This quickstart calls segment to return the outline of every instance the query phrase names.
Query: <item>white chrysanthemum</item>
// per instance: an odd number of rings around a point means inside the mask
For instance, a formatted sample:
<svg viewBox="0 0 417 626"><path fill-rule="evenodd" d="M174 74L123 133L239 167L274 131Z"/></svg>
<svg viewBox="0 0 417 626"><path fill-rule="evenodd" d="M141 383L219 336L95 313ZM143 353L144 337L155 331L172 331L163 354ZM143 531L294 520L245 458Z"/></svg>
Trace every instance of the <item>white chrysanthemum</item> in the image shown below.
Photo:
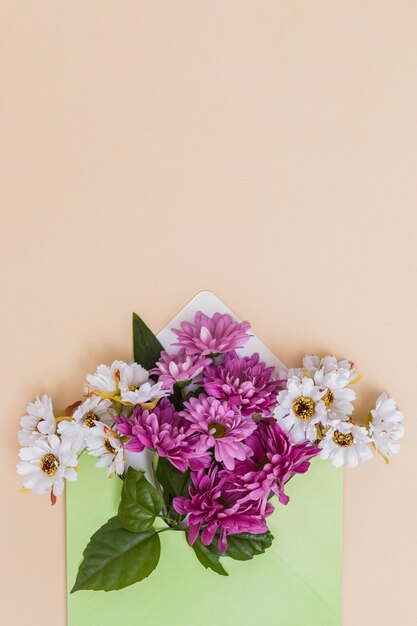
<svg viewBox="0 0 417 626"><path fill-rule="evenodd" d="M75 411L72 418L77 422L87 423L88 428L93 426L93 421L99 421L109 426L113 425L114 419L114 410L111 409L111 400L103 400L97 396L91 396L84 401Z"/></svg>
<svg viewBox="0 0 417 626"><path fill-rule="evenodd" d="M19 443L23 446L30 446L36 439L46 439L47 436L55 433L56 427L55 417L53 411L52 400L48 395L44 394L33 402L28 404L26 409L27 414L21 417L20 424L22 428L18 434Z"/></svg>
<svg viewBox="0 0 417 626"><path fill-rule="evenodd" d="M291 378L296 377L301 380L306 374L305 368L291 368L285 369L279 368L277 372L276 379L283 381L289 380Z"/></svg>
<svg viewBox="0 0 417 626"><path fill-rule="evenodd" d="M327 460L328 458L335 467L339 467L345 464L349 467L355 467L361 462L368 460L372 457L372 452L370 446L368 445L371 441L368 435L366 428L356 425L351 422L341 421L329 429L324 438L319 445L321 449L320 458Z"/></svg>
<svg viewBox="0 0 417 626"><path fill-rule="evenodd" d="M86 378L86 384L84 390L86 395L93 393L106 396L117 395L119 388L120 370L127 364L122 361L115 361L109 366L102 364L98 366L94 374L88 374Z"/></svg>
<svg viewBox="0 0 417 626"><path fill-rule="evenodd" d="M64 486L64 479L72 481L77 480L77 474L75 467L77 464L77 457L72 448L70 442L62 442L57 435L53 434L48 436L45 440L37 440L29 447L22 448L19 455L22 461L17 466L17 473L23 476L23 486L27 489L32 490L38 494L43 494L52 488L52 492L54 496L58 496L62 494Z"/></svg>
<svg viewBox="0 0 417 626"><path fill-rule="evenodd" d="M325 391L322 399L327 408L326 419L326 423L329 424L336 420L348 420L353 411L354 407L352 403L356 398L356 393L350 388L346 386L346 377L344 372L340 375L341 370L333 370L326 373L324 368L319 368L314 374L314 381L317 386Z"/></svg>
<svg viewBox="0 0 417 626"><path fill-rule="evenodd" d="M309 376L313 377L318 370L322 370L324 375L333 372L337 372L338 376L338 384L345 386L352 383L356 379L358 378L358 373L351 363L345 359L339 360L334 356L328 355L322 358L316 355L306 355L303 360L303 368L307 371Z"/></svg>
<svg viewBox="0 0 417 626"><path fill-rule="evenodd" d="M95 426L89 430L87 437L87 449L89 454L99 458L96 467L108 467L107 475L111 475L115 473L119 475L123 475L125 462L123 445L116 433L100 422L96 422Z"/></svg>
<svg viewBox="0 0 417 626"><path fill-rule="evenodd" d="M73 415L71 420L67 420L61 421L58 425L58 431L61 435L63 440L70 441L75 452L80 453L85 449L87 435L90 429L96 425L96 422L102 422L108 426L112 426L114 420L113 419L110 400L102 400L99 396L93 395L85 400L76 410Z"/></svg>
<svg viewBox="0 0 417 626"><path fill-rule="evenodd" d="M149 372L140 365L136 363L126 364L120 369L120 394L122 402L134 405L149 402L169 394L169 390L162 390L162 383L154 383L149 377Z"/></svg>
<svg viewBox="0 0 417 626"><path fill-rule="evenodd" d="M319 389L311 378L305 377L301 381L298 377L294 376L287 381L287 388L278 393L278 405L274 414L286 432L290 433L293 441L297 442L304 441L306 438L314 442L317 438L317 432L316 425L324 419L326 414L326 408L322 398L324 391Z"/></svg>
<svg viewBox="0 0 417 626"><path fill-rule="evenodd" d="M383 392L377 399L375 409L371 410L371 414L372 418L369 424L369 431L373 442L378 451L387 456L398 453L400 449L399 439L403 437L404 433L404 428L401 423L403 416L401 412L397 410L396 402Z"/></svg>
<svg viewBox="0 0 417 626"><path fill-rule="evenodd" d="M309 376L313 377L316 370L320 368L321 360L321 358L317 355L306 355L303 359L303 367L306 372L308 372Z"/></svg>

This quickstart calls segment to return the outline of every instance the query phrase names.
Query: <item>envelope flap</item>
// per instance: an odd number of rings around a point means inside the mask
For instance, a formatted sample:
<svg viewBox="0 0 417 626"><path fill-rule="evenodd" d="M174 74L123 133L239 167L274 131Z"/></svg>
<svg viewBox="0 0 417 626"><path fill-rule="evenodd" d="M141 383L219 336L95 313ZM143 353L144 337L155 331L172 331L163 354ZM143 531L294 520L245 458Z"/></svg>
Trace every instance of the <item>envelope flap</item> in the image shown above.
<svg viewBox="0 0 417 626"><path fill-rule="evenodd" d="M206 314L210 316L217 312L230 314L235 320L240 318L230 309L213 293L209 291L202 291L195 296L157 335L163 346L167 347L176 341L176 335L172 332L172 328L179 328L182 321L193 321L197 311L201 310ZM237 351L242 354L257 352L260 354L261 359L270 365L274 365L278 369L286 369L284 365L276 355L254 334L244 348ZM170 348L171 352L176 348Z"/></svg>

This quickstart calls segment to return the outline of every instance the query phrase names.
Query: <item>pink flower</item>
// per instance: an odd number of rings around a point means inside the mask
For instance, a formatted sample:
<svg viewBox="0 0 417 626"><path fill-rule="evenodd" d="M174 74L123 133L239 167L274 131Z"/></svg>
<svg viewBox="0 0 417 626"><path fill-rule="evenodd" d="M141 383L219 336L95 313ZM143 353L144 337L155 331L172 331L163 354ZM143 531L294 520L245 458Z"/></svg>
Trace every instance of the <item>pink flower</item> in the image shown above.
<svg viewBox="0 0 417 626"><path fill-rule="evenodd" d="M159 376L158 382L162 382L162 388L172 392L174 385L178 385L180 387L184 387L201 374L204 368L212 363L211 359L199 354L193 355L187 355L184 347L176 355L169 355L166 351L161 352L160 359L156 364L155 368L151 370L150 374L155 374Z"/></svg>
<svg viewBox="0 0 417 626"><path fill-rule="evenodd" d="M214 448L215 460L223 464L227 469L232 470L235 464L235 459L244 460L252 450L243 442L256 428L255 422L238 414L235 409L226 402L202 394L197 398L192 398L184 403L185 409L179 414L192 423L188 431L199 435L199 440L197 446L197 451L203 453Z"/></svg>
<svg viewBox="0 0 417 626"><path fill-rule="evenodd" d="M178 469L183 472L190 468L195 470L207 467L211 461L210 455L202 453L196 451L197 437L188 432L188 422L176 412L174 406L164 397L154 409L148 410L138 406L134 412L132 418L121 415L115 418L118 432L130 438L125 445L126 449L135 452L140 452L147 448L155 450L159 455L166 457Z"/></svg>
<svg viewBox="0 0 417 626"><path fill-rule="evenodd" d="M248 331L251 325L247 322L235 322L230 315L226 314L215 313L211 318L198 310L195 317L195 323L182 322L181 329L172 329L178 338L178 342L174 344L185 348L187 354L205 354L215 355L231 351L244 346L250 337Z"/></svg>
<svg viewBox="0 0 417 626"><path fill-rule="evenodd" d="M292 443L289 437L274 419L270 418L259 421L256 430L245 442L252 448L252 454L242 462L237 463L233 474L235 482L240 483L242 492L247 494L242 496L244 501L248 499L263 503L261 508L267 506L267 501L272 491L277 495L281 503L287 504L289 499L284 492L284 485L295 473L305 473L310 465L310 459L320 452L319 448L307 442L296 444Z"/></svg>
<svg viewBox="0 0 417 626"><path fill-rule="evenodd" d="M243 502L239 499L239 495L231 479L232 475L223 474L216 465L212 465L208 473L201 471L191 474L192 482L189 489L189 497L175 497L172 504L179 514L188 515L187 521L189 528L188 541L192 546L201 531L201 542L206 545L211 544L218 529L220 529L218 548L220 552L225 552L227 548L227 535L239 534L245 532L256 534L266 533L268 528L264 519L273 512L273 507L268 504L262 514L258 504L250 500Z"/></svg>
<svg viewBox="0 0 417 626"><path fill-rule="evenodd" d="M206 369L204 375L204 388L207 394L228 400L230 404L240 407L241 414L247 416L257 413L267 416L271 416L271 410L277 403L277 393L282 381L272 379L274 367L267 367L264 362L260 361L259 354L255 352L252 356L240 358L234 351L225 355L223 363Z"/></svg>

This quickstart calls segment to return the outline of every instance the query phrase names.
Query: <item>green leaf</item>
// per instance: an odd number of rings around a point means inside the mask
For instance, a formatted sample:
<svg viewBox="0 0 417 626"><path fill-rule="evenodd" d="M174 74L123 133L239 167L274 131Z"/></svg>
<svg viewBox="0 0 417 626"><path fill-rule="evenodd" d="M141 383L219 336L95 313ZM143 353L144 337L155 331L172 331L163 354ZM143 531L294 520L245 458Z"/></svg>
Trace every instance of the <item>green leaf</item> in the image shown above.
<svg viewBox="0 0 417 626"><path fill-rule="evenodd" d="M146 480L144 473L129 467L124 481L121 496L118 512L118 516L123 526L128 530L132 532L140 532L148 530L152 527L155 517L160 513L163 506L163 501L162 497L156 488Z"/></svg>
<svg viewBox="0 0 417 626"><path fill-rule="evenodd" d="M188 487L190 483L190 471L181 472L176 468L164 457L160 457L159 460L156 472L156 477L163 489L165 503L170 507L170 515L179 516L172 507L172 501L174 497L188 495Z"/></svg>
<svg viewBox="0 0 417 626"><path fill-rule="evenodd" d="M266 549L270 547L274 537L269 531L268 532L261 534L242 533L237 535L228 535L227 539L228 545L227 549L224 555L237 560L250 560L256 555L264 553Z"/></svg>
<svg viewBox="0 0 417 626"><path fill-rule="evenodd" d="M190 471L182 472L180 471L169 462L167 458L160 456L156 472L158 478L166 493L173 497L186 495L188 492L188 486L190 482Z"/></svg>
<svg viewBox="0 0 417 626"><path fill-rule="evenodd" d="M178 387L174 386L173 392L171 396L170 395L170 400L174 405L176 410L179 411L183 409L183 400L182 391Z"/></svg>
<svg viewBox="0 0 417 626"><path fill-rule="evenodd" d="M197 538L192 547L197 557L200 562L206 569L210 569L220 575L224 576L228 576L227 571L223 567L219 559L219 555L214 553Z"/></svg>
<svg viewBox="0 0 417 626"><path fill-rule="evenodd" d="M141 365L146 369L149 370L153 368L159 359L163 347L155 335L137 314L133 312L133 349L135 362Z"/></svg>
<svg viewBox="0 0 417 626"><path fill-rule="evenodd" d="M80 566L75 584L71 592L82 590L101 590L108 591L121 589L142 580L150 575L157 565L160 557L160 541L159 536L153 529L140 533L132 533L123 527L118 517L114 517L101 527L91 538L84 552L84 558Z"/></svg>

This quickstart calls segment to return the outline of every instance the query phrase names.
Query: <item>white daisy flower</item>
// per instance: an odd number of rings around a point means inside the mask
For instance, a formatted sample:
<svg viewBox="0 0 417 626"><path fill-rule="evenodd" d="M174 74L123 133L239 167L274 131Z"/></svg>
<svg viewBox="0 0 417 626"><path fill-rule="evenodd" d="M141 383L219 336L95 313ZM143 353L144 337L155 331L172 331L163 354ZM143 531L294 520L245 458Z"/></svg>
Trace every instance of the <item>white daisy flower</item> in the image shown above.
<svg viewBox="0 0 417 626"><path fill-rule="evenodd" d="M306 355L303 359L303 368L307 371L309 376L313 377L315 372L320 368L321 360L321 358L317 355Z"/></svg>
<svg viewBox="0 0 417 626"><path fill-rule="evenodd" d="M87 427L92 427L94 421L99 421L109 426L113 425L114 419L114 410L111 408L112 404L110 400L104 400L97 396L91 396L84 401L76 410L73 415L73 419L77 422L86 423Z"/></svg>
<svg viewBox="0 0 417 626"><path fill-rule="evenodd" d="M54 434L56 429L56 425L51 398L44 393L41 398L37 398L34 402L28 404L26 409L27 414L21 417L20 421L21 429L18 434L19 443L23 446L30 446L36 439L46 439L48 435Z"/></svg>
<svg viewBox="0 0 417 626"><path fill-rule="evenodd" d="M102 400L100 396L93 395L85 400L76 410L73 415L71 420L63 420L58 425L58 431L61 435L63 440L70 441L74 450L78 454L85 449L87 435L90 428L95 426L97 422L101 422L108 426L112 426L114 421L112 413L111 404L111 400Z"/></svg>
<svg viewBox="0 0 417 626"><path fill-rule="evenodd" d="M306 355L303 360L303 368L307 371L309 376L313 377L318 370L323 370L323 374L328 374L331 372L338 372L339 384L345 386L351 383L358 378L358 374L352 363L345 359L339 360L334 356L328 355L322 358L316 355Z"/></svg>
<svg viewBox="0 0 417 626"><path fill-rule="evenodd" d="M154 383L149 377L149 372L140 365L135 362L130 364L125 364L120 370L120 393L122 402L134 405L149 402L167 395L169 395L169 391L162 388L163 383Z"/></svg>
<svg viewBox="0 0 417 626"><path fill-rule="evenodd" d="M89 454L99 458L96 467L108 467L107 474L109 476L115 473L121 475L124 473L125 461L123 445L116 433L100 422L96 422L95 426L90 429L87 436L87 449Z"/></svg>
<svg viewBox="0 0 417 626"><path fill-rule="evenodd" d="M325 391L319 389L311 378L305 377L301 380L294 376L287 381L287 388L278 393L278 405L275 412L275 416L280 422L286 432L290 433L293 441L297 443L303 441L307 438L311 441L317 440L317 430L316 425L324 419L326 414L326 407L322 399Z"/></svg>
<svg viewBox="0 0 417 626"><path fill-rule="evenodd" d="M328 458L335 467L339 467L345 464L348 467L355 467L361 462L368 460L372 457L372 451L368 444L371 442L365 427L355 425L351 422L342 421L329 428L324 438L319 445L321 449L320 458L327 460Z"/></svg>
<svg viewBox="0 0 417 626"><path fill-rule="evenodd" d="M303 377L306 376L306 370L303 368L291 368L285 369L279 368L277 372L276 379L284 381L288 380L291 378L296 377L302 380Z"/></svg>
<svg viewBox="0 0 417 626"><path fill-rule="evenodd" d="M53 434L48 436L45 440L37 440L29 447L25 447L21 449L19 455L22 461L17 466L17 473L23 476L23 486L27 489L32 490L38 494L43 494L52 489L53 496L58 496L62 494L64 486L64 479L72 481L77 480L77 474L75 467L77 464L77 457L72 448L70 442L62 442L57 435Z"/></svg>
<svg viewBox="0 0 417 626"><path fill-rule="evenodd" d="M149 377L149 372L140 365L136 363L128 364L122 361L114 361L111 366L99 365L95 373L87 375L87 382L84 390L86 394L94 394L104 398L112 398L126 404L134 405L153 401L169 394L169 390L162 390L162 383L154 383Z"/></svg>
<svg viewBox="0 0 417 626"><path fill-rule="evenodd" d="M333 370L326 373L324 368L319 368L314 375L314 381L316 385L325 392L322 398L327 410L326 419L326 423L330 424L334 421L342 420L340 421L348 420L353 411L354 407L352 403L356 398L356 393L350 388L346 386L346 377L344 372L340 375L341 370Z"/></svg>
<svg viewBox="0 0 417 626"><path fill-rule="evenodd" d="M371 414L372 418L369 424L369 429L370 435L375 446L380 453L385 456L398 453L400 449L399 439L403 437L404 433L404 428L400 422L404 419L401 412L397 410L396 402L383 392L377 399L375 409L371 410Z"/></svg>
<svg viewBox="0 0 417 626"><path fill-rule="evenodd" d="M85 394L95 394L105 396L110 396L118 394L119 388L120 370L127 364L122 361L115 361L109 366L102 364L98 366L94 374L88 374L86 378L86 383L84 389Z"/></svg>

